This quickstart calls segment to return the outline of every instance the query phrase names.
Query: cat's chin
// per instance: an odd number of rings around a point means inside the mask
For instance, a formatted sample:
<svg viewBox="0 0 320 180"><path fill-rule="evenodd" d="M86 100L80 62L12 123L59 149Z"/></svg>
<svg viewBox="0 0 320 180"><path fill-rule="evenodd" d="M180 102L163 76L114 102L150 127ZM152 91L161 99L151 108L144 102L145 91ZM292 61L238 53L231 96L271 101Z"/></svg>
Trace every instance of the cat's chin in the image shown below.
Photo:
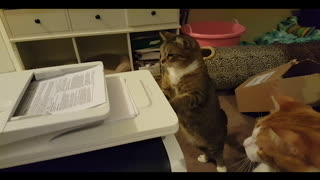
<svg viewBox="0 0 320 180"><path fill-rule="evenodd" d="M255 169L254 168L252 172L275 172L271 167L263 163L260 163Z"/></svg>

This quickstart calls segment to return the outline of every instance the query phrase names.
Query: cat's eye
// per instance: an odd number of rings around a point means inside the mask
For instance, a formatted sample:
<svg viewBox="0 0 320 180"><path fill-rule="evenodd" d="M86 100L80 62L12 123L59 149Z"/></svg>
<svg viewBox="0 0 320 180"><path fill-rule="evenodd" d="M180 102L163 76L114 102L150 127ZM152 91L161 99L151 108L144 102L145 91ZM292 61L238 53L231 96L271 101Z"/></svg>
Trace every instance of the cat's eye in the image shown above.
<svg viewBox="0 0 320 180"><path fill-rule="evenodd" d="M183 58L183 56L179 54L169 54L166 56L171 57L178 57Z"/></svg>

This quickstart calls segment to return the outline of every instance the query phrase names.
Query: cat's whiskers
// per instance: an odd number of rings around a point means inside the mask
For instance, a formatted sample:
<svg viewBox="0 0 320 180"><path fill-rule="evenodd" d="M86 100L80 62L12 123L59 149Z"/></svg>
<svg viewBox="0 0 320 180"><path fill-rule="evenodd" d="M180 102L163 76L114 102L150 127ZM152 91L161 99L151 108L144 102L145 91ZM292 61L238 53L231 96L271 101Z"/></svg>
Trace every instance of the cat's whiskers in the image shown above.
<svg viewBox="0 0 320 180"><path fill-rule="evenodd" d="M240 164L241 166L244 161L245 161L246 157L247 156L242 156L244 157L239 158L239 160L229 167L232 168Z"/></svg>
<svg viewBox="0 0 320 180"><path fill-rule="evenodd" d="M244 164L244 166L242 172L247 172L248 167L250 163L250 160L247 158Z"/></svg>
<svg viewBox="0 0 320 180"><path fill-rule="evenodd" d="M236 166L240 166L234 171L239 172L251 172L253 169L257 164L256 162L252 162L252 161L246 156L247 155L239 157L242 158L231 166L229 167L232 168Z"/></svg>
<svg viewBox="0 0 320 180"><path fill-rule="evenodd" d="M246 172L250 172L253 164L254 163L250 161Z"/></svg>
<svg viewBox="0 0 320 180"><path fill-rule="evenodd" d="M247 160L246 158L243 164L239 169L239 172L244 172L245 168L246 169L248 161Z"/></svg>
<svg viewBox="0 0 320 180"><path fill-rule="evenodd" d="M248 164L247 168L245 172L250 172L252 167L253 162L249 160L248 159Z"/></svg>
<svg viewBox="0 0 320 180"><path fill-rule="evenodd" d="M241 170L246 162L247 158L247 156L242 156L244 157L240 159L242 160L240 160L230 167L233 167L238 166L238 169L237 167L236 172L242 172L239 170Z"/></svg>
<svg viewBox="0 0 320 180"><path fill-rule="evenodd" d="M260 119L264 116L263 115L261 112L258 112L259 117L257 118Z"/></svg>
<svg viewBox="0 0 320 180"><path fill-rule="evenodd" d="M243 162L239 168L238 168L236 172L242 172L243 167L244 168L247 161L246 157Z"/></svg>
<svg viewBox="0 0 320 180"><path fill-rule="evenodd" d="M248 164L247 167L244 172L252 172L252 171L256 166L258 163L256 162L252 162L251 160L247 159L248 160Z"/></svg>

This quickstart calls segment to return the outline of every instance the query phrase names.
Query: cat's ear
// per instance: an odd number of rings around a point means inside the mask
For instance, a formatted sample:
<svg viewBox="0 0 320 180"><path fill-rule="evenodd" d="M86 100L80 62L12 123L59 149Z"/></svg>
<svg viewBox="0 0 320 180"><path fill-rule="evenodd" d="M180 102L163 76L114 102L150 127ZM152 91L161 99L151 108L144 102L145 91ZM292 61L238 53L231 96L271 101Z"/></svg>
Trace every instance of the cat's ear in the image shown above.
<svg viewBox="0 0 320 180"><path fill-rule="evenodd" d="M281 110L282 111L290 111L297 107L297 105L302 105L304 104L300 103L291 97L277 94L278 95L275 95L271 96L272 101L275 109L271 110L271 113L276 112Z"/></svg>
<svg viewBox="0 0 320 180"><path fill-rule="evenodd" d="M171 39L176 36L176 34L166 31L160 31L160 33L159 33L162 39L166 41L167 40Z"/></svg>
<svg viewBox="0 0 320 180"><path fill-rule="evenodd" d="M270 95L271 95L271 99L274 106L273 110L271 110L271 113L277 112L278 111L283 110L283 109L287 103L296 101L294 99L288 96L283 95L283 93L281 93L281 91L280 87L276 84L271 84L273 90Z"/></svg>
<svg viewBox="0 0 320 180"><path fill-rule="evenodd" d="M275 107L271 110L271 114L272 113L276 112L280 110L280 106L276 99L275 100L275 96L271 96L272 101L273 103L273 107Z"/></svg>
<svg viewBox="0 0 320 180"><path fill-rule="evenodd" d="M312 110L312 107L301 102L291 97L282 95L278 95L280 96L274 96L274 104L276 109L277 107L279 111L290 112L298 110L296 109ZM277 104L279 105L276 105Z"/></svg>
<svg viewBox="0 0 320 180"><path fill-rule="evenodd" d="M176 36L175 41L175 42L179 47L187 49L193 49L199 47L199 46L195 40L188 36Z"/></svg>
<svg viewBox="0 0 320 180"><path fill-rule="evenodd" d="M178 44L182 47L186 46L185 45L184 39L181 37L177 37L175 41L177 44Z"/></svg>

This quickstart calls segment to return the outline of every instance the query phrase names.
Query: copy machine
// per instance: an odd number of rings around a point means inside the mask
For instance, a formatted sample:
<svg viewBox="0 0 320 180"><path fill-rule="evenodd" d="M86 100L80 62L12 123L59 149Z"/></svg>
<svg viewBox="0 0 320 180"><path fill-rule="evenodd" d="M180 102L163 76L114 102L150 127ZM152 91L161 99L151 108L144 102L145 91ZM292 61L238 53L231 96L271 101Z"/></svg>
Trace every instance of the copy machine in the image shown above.
<svg viewBox="0 0 320 180"><path fill-rule="evenodd" d="M149 71L145 70L127 72L109 75L103 75L103 64L99 62L92 62L36 69L19 72L0 74L0 83L6 85L0 91L0 170L26 165L38 162L47 162L58 158L67 157L150 139L162 137L164 146L166 147L171 166L176 171L186 171L182 152L173 134L178 131L178 120L176 115Z"/></svg>

